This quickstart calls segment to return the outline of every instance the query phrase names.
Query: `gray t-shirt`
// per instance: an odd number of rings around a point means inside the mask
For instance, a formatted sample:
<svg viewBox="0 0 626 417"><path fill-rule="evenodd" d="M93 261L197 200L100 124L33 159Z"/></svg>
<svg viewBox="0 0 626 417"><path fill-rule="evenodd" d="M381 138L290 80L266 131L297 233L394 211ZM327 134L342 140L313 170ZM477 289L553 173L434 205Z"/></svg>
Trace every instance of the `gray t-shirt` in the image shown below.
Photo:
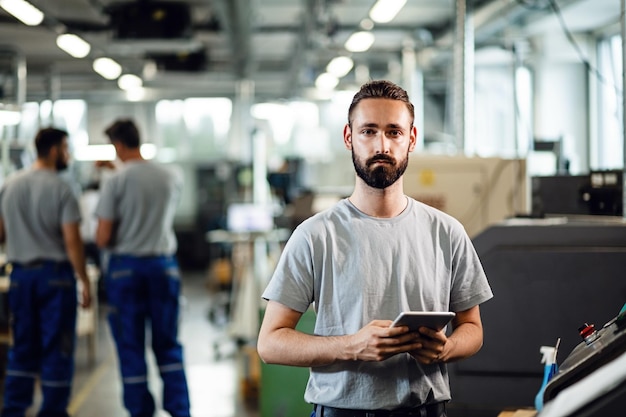
<svg viewBox="0 0 626 417"><path fill-rule="evenodd" d="M37 260L48 260L63 261L68 259L66 253L62 230L62 224L79 223L81 219L78 202L69 185L59 177L55 171L47 169L31 169L18 172L8 179L0 191L0 214L4 223L6 234L6 243L7 261L25 263Z"/></svg>
<svg viewBox="0 0 626 417"><path fill-rule="evenodd" d="M315 334L324 336L352 334L374 319L394 319L399 312L411 310L434 311L464 311L491 298L492 293L479 259L462 225L451 216L409 198L407 208L395 218L373 218L359 211L346 199L301 223L287 243L271 280L263 294L263 298L276 301L304 313L312 302L316 310ZM305 394L305 401L333 407L355 409L391 409L403 407L414 407L427 402L450 400L450 392L447 371L445 364L422 365L408 354L400 354L381 362L348 361L312 368Z"/></svg>
<svg viewBox="0 0 626 417"><path fill-rule="evenodd" d="M96 217L116 222L111 253L139 256L154 255L172 255L176 251L177 243L173 228L174 215L179 201L183 183L182 176L173 169L147 161L127 161L122 168L103 183L100 192L100 197L95 211Z"/></svg>

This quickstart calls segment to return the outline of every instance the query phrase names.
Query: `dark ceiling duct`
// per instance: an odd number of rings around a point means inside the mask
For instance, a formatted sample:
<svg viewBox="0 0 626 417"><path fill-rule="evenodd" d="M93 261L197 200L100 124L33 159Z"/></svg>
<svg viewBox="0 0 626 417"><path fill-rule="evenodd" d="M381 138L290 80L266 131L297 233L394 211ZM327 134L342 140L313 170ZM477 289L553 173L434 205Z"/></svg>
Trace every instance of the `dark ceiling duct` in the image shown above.
<svg viewBox="0 0 626 417"><path fill-rule="evenodd" d="M110 22L113 29L113 36L117 39L165 39L188 38L192 37L192 23L190 6L186 3L161 1L140 1L131 3L118 3L110 5L106 10L110 17Z"/></svg>
<svg viewBox="0 0 626 417"><path fill-rule="evenodd" d="M208 58L206 52L203 50L193 52L184 52L172 54L162 54L156 53L152 54L148 54L148 58L153 60L159 70L164 71L195 72L203 71L206 70Z"/></svg>

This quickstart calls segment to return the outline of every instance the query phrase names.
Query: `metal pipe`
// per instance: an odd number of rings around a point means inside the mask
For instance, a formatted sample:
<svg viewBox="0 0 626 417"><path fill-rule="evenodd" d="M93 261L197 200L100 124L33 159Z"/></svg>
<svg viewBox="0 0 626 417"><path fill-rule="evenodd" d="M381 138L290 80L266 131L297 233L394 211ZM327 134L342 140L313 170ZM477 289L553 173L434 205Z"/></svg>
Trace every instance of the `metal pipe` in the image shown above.
<svg viewBox="0 0 626 417"><path fill-rule="evenodd" d="M473 147L473 135L474 79L474 36L473 19L471 9L471 3L464 0L456 0L456 32L454 47L454 88L453 92L454 102L453 118L454 122L454 132L456 139L456 146L458 150L465 151L468 144Z"/></svg>
<svg viewBox="0 0 626 417"><path fill-rule="evenodd" d="M622 0L620 18L620 23L622 31L622 149L623 155L622 162L623 160L622 169L622 216L626 219L626 117L624 117L624 112L626 109L626 0Z"/></svg>

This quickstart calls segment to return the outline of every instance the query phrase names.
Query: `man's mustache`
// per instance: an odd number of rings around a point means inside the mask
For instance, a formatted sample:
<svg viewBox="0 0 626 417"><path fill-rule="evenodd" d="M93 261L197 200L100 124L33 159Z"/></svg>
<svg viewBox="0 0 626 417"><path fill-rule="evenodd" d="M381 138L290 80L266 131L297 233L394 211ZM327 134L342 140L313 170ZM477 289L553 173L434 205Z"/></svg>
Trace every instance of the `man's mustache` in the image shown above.
<svg viewBox="0 0 626 417"><path fill-rule="evenodd" d="M384 154L380 154L370 158L367 162L368 166L380 161L383 162L387 162L393 164L395 164L395 159L392 157Z"/></svg>

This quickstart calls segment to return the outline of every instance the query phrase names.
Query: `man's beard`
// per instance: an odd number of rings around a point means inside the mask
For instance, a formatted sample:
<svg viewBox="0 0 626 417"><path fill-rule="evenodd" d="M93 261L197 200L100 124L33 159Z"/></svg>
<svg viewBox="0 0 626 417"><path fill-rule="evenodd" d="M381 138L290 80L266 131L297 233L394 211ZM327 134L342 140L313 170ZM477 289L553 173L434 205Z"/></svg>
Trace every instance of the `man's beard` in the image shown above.
<svg viewBox="0 0 626 417"><path fill-rule="evenodd" d="M56 170L59 171L63 171L67 169L68 167L68 163L60 156L59 156L56 161L55 166Z"/></svg>
<svg viewBox="0 0 626 417"><path fill-rule="evenodd" d="M352 158L356 173L368 186L379 189L384 189L395 183L404 173L408 165L408 151L406 158L398 162L396 159L385 154L378 154L368 160L363 164L355 155L354 149L352 149ZM373 168L369 168L377 161L382 161L387 163L379 164Z"/></svg>

